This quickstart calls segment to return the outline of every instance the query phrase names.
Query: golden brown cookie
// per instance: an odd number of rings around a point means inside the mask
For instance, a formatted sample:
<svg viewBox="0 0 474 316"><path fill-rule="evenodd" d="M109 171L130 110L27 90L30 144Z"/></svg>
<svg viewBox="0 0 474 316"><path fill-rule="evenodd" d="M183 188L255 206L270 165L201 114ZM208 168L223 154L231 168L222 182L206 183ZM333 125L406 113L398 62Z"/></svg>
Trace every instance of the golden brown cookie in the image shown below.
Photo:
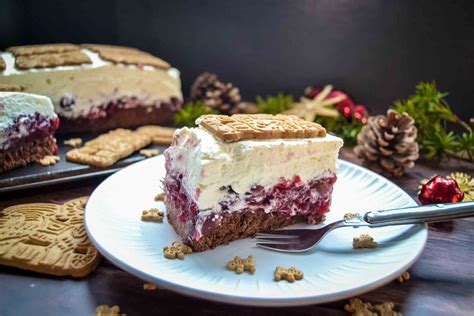
<svg viewBox="0 0 474 316"><path fill-rule="evenodd" d="M154 125L146 125L148 126L143 126L138 128L136 131L140 133L146 134L152 138L152 142L153 144L162 145L169 145L172 143L174 132L175 134L176 129L174 128L165 127Z"/></svg>
<svg viewBox="0 0 474 316"><path fill-rule="evenodd" d="M6 64L2 56L0 56L0 71L4 71L6 68Z"/></svg>
<svg viewBox="0 0 474 316"><path fill-rule="evenodd" d="M84 208L87 201L87 196L69 201L62 205L47 203L36 203L15 205L4 209L0 214L0 264L16 267L22 269L53 275L62 276L84 277L94 270L100 261L100 255L88 238L84 226Z"/></svg>
<svg viewBox="0 0 474 316"><path fill-rule="evenodd" d="M82 144L82 139L80 138L73 138L63 141L64 145L76 148L76 147L80 147Z"/></svg>
<svg viewBox="0 0 474 316"><path fill-rule="evenodd" d="M72 51L77 51L80 49L77 45L66 43L59 43L55 44L42 44L36 45L18 46L10 47L5 50L12 53L15 57L20 56L34 55L50 53L60 53Z"/></svg>
<svg viewBox="0 0 474 316"><path fill-rule="evenodd" d="M8 84L0 84L0 91L11 92L21 92L25 90L25 86L20 85Z"/></svg>
<svg viewBox="0 0 474 316"><path fill-rule="evenodd" d="M225 142L233 142L242 140L261 139L296 138L302 138L325 137L326 131L321 125L298 118L296 116L286 115L252 114L236 114L231 116L221 115L204 115L199 118L197 123Z"/></svg>
<svg viewBox="0 0 474 316"><path fill-rule="evenodd" d="M120 307L116 305L110 307L107 305L101 305L97 307L95 311L95 316L126 316L126 314L124 314L120 313Z"/></svg>
<svg viewBox="0 0 474 316"><path fill-rule="evenodd" d="M79 51L66 51L68 52L56 53L47 53L36 55L23 55L16 57L15 64L18 69L22 69L26 70L36 68L47 68L61 66L70 66L86 64L91 64L92 62L89 57L85 54Z"/></svg>
<svg viewBox="0 0 474 316"><path fill-rule="evenodd" d="M244 272L244 271L248 271L253 274L256 270L256 267L253 256L249 256L245 259L241 259L240 257L236 256L235 258L227 263L227 269L232 270L230 271L235 271L235 273L240 274Z"/></svg>
<svg viewBox="0 0 474 316"><path fill-rule="evenodd" d="M376 248L378 244L370 235L366 234L363 234L358 237L354 237L353 240L353 247L354 249L369 248Z"/></svg>
<svg viewBox="0 0 474 316"><path fill-rule="evenodd" d="M155 222L162 223L163 221L164 216L164 212L163 212L156 208L152 208L147 210L142 211L141 219L142 221Z"/></svg>
<svg viewBox="0 0 474 316"><path fill-rule="evenodd" d="M295 281L296 280L300 280L304 277L304 273L300 270L297 269L293 267L287 268L289 269L285 268L278 266L277 266L274 273L274 279L275 281L279 281L284 279L291 283Z"/></svg>
<svg viewBox="0 0 474 316"><path fill-rule="evenodd" d="M181 243L177 241L174 241L171 246L167 246L163 248L163 253L166 259L178 259L183 260L186 254L191 254L192 252L192 248L187 245Z"/></svg>
<svg viewBox="0 0 474 316"><path fill-rule="evenodd" d="M157 149L143 149L139 151L139 154L145 157L150 158L158 155L160 151Z"/></svg>
<svg viewBox="0 0 474 316"><path fill-rule="evenodd" d="M89 49L97 53L104 50L109 50L126 51L130 53L138 53L142 52L139 49L131 47L120 46L116 45L100 44L96 44L84 43L86 44L81 44L80 47Z"/></svg>
<svg viewBox="0 0 474 316"><path fill-rule="evenodd" d="M43 166L49 166L54 165L60 161L60 157L55 155L46 155L41 159L36 162Z"/></svg>
<svg viewBox="0 0 474 316"><path fill-rule="evenodd" d="M106 167L110 166L120 159L127 157L136 151L150 144L151 140L149 136L125 129L116 129L100 136L88 142L81 148L71 150L67 152L66 159L77 163L86 164L98 167Z"/></svg>

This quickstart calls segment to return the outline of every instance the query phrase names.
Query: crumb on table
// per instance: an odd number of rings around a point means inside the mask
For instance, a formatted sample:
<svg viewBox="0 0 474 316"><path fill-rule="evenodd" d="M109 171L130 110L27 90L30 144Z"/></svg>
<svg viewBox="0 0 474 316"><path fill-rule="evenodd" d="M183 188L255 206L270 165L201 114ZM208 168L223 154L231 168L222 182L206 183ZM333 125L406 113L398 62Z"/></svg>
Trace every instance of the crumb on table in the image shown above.
<svg viewBox="0 0 474 316"><path fill-rule="evenodd" d="M60 157L55 155L46 155L41 159L37 161L40 165L45 166L49 166L54 165L60 161Z"/></svg>

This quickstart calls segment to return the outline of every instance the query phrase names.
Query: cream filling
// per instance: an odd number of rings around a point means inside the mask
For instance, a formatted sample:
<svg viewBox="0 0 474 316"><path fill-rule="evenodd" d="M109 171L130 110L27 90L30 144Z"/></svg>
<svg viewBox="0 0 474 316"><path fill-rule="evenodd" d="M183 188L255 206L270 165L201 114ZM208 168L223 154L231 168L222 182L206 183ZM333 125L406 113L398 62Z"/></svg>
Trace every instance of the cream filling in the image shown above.
<svg viewBox="0 0 474 316"><path fill-rule="evenodd" d="M11 53L1 53L6 63L6 68L0 76L0 83L17 84L26 86L26 91L51 97L57 114L70 118L85 116L90 112L91 108L125 97L137 97L144 106L159 106L160 102L167 102L174 97L182 100L181 85L179 75L179 71L173 68L165 70L150 66L138 67L134 65L115 64L102 60L98 54L88 49L81 50L90 57L92 63L79 66L61 66L57 67L25 70L17 70L14 65L15 60ZM60 107L61 98L66 95L75 98L75 105L69 109Z"/></svg>
<svg viewBox="0 0 474 316"><path fill-rule="evenodd" d="M326 171L336 172L336 163L339 150L342 146L342 139L331 135L321 138L293 139L258 140L248 140L231 143L222 142L204 129L200 128L184 128L176 132L176 145L168 149L167 153L171 161L171 172L178 172L184 174L183 181L186 190L196 202L200 210L213 209L217 202L228 193L224 190L219 190L223 186L231 185L233 190L240 194L247 192L256 184L263 186L273 185L281 178L291 179L297 175L304 181L319 177Z"/></svg>

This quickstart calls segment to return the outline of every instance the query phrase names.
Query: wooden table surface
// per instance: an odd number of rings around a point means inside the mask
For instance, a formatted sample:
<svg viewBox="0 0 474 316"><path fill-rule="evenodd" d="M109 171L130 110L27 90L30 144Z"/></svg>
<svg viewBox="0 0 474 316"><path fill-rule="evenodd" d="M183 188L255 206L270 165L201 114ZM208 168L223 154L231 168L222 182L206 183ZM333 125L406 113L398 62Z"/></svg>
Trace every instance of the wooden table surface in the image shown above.
<svg viewBox="0 0 474 316"><path fill-rule="evenodd" d="M264 308L244 307L215 303L188 297L165 290L143 291L143 281L116 267L104 259L97 270L84 279L57 278L0 266L0 315L93 315L96 307L102 304L119 305L124 313L131 315L146 315L180 313L187 315L216 315L220 314L251 315L348 315L343 309L346 300L327 304L286 308ZM360 296L364 300L374 303L393 301L404 315L474 315L474 218L440 224L430 225L427 245L419 260L409 269L411 280L401 284L394 282ZM0 197L0 209L20 203L39 202L50 202L61 203L70 199L90 194L101 180L97 180L46 188L34 191L11 193ZM401 178L393 180L415 198L419 181L424 178L437 174L445 175L452 171L464 171L474 176L474 165L463 161L451 160L438 165L430 161L419 161L414 169ZM345 148L341 154L341 158L354 162L359 163L350 149Z"/></svg>

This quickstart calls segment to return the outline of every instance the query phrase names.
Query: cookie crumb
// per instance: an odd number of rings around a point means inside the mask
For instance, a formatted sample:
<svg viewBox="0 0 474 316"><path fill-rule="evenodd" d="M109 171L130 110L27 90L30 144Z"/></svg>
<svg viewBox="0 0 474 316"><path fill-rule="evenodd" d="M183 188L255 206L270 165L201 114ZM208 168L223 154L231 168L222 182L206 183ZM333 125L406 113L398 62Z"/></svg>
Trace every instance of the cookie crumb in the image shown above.
<svg viewBox="0 0 474 316"><path fill-rule="evenodd" d="M293 267L288 268L288 269L278 266L277 266L274 273L274 279L275 281L279 281L284 279L291 283L295 281L295 280L299 280L303 279L304 275L302 271L297 269Z"/></svg>
<svg viewBox="0 0 474 316"><path fill-rule="evenodd" d="M148 158L150 158L158 155L159 154L159 150L157 149L143 149L139 151L139 154Z"/></svg>
<svg viewBox="0 0 474 316"><path fill-rule="evenodd" d="M400 283L402 283L406 281L410 280L410 276L411 277L409 272L407 271L403 273L397 278L397 281Z"/></svg>
<svg viewBox="0 0 474 316"><path fill-rule="evenodd" d="M363 234L358 237L354 237L353 240L353 247L354 249L371 248L376 248L378 244L370 235L366 234Z"/></svg>
<svg viewBox="0 0 474 316"><path fill-rule="evenodd" d="M126 316L126 314L121 314L120 311L120 307L116 305L111 307L110 307L107 305L101 305L97 307L95 311L95 316L113 316L117 315Z"/></svg>
<svg viewBox="0 0 474 316"><path fill-rule="evenodd" d="M353 316L401 316L402 314L397 312L393 310L395 308L395 304L392 302L385 302L381 304L373 305L368 302L364 302L358 298L352 298L348 303L344 305L344 310L348 312Z"/></svg>
<svg viewBox="0 0 474 316"><path fill-rule="evenodd" d="M235 271L236 274L240 274L244 272L245 271L247 271L253 274L256 270L256 266L252 256L248 256L246 259L242 259L238 256L237 256L232 260L227 263L227 268L232 271Z"/></svg>
<svg viewBox="0 0 474 316"><path fill-rule="evenodd" d="M157 290L159 289L157 285L150 283L144 283L143 285L143 289L149 291Z"/></svg>
<svg viewBox="0 0 474 316"><path fill-rule="evenodd" d="M64 145L72 147L80 147L82 144L82 139L80 138L72 138L64 141Z"/></svg>
<svg viewBox="0 0 474 316"><path fill-rule="evenodd" d="M163 192L158 194L154 197L155 202L156 201L163 201L163 203L166 199L166 194Z"/></svg>
<svg viewBox="0 0 474 316"><path fill-rule="evenodd" d="M345 213L343 218L346 219L352 218L360 216L360 213Z"/></svg>
<svg viewBox="0 0 474 316"><path fill-rule="evenodd" d="M174 241L171 246L167 246L163 248L163 251L165 258L170 259L175 259L177 258L183 261L185 254L191 254L192 252L192 248L185 244L183 244L177 241Z"/></svg>
<svg viewBox="0 0 474 316"><path fill-rule="evenodd" d="M37 161L40 165L45 166L49 166L54 165L60 161L60 157L59 156L51 155L46 155L41 159Z"/></svg>
<svg viewBox="0 0 474 316"><path fill-rule="evenodd" d="M162 223L163 221L164 216L164 212L163 212L156 208L150 208L152 209L142 211L141 220L144 221L155 222Z"/></svg>

